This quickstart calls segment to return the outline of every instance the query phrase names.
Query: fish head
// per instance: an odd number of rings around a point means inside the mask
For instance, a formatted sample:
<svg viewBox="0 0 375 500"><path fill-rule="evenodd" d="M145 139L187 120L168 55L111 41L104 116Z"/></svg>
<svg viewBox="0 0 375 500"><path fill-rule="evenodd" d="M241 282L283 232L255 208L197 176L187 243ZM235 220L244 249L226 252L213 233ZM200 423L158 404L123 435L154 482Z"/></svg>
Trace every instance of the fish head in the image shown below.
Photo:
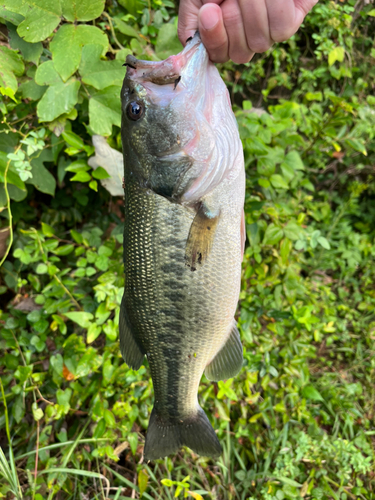
<svg viewBox="0 0 375 500"><path fill-rule="evenodd" d="M122 137L125 172L125 182L128 175L133 176L146 187L161 195L182 201L194 203L221 178L222 172L215 176L215 165L221 169L220 158L215 152L217 140L217 131L226 115L225 108L233 115L226 87L217 70L209 60L208 54L197 33L187 44L182 53L170 57L164 61L141 61L130 55L126 58L127 71L121 92L122 106Z"/></svg>

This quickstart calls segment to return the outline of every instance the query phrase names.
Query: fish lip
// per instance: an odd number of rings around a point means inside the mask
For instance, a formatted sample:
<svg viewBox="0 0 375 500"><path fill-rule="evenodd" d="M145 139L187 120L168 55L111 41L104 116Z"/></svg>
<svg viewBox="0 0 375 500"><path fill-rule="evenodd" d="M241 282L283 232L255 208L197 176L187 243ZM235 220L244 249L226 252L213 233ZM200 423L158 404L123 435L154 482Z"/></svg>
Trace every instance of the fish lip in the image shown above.
<svg viewBox="0 0 375 500"><path fill-rule="evenodd" d="M136 80L139 84L150 82L159 85L163 85L174 84L176 87L181 77L181 71L188 62L199 46L202 43L198 30L192 39L188 42L183 50L177 55L173 55L162 61L153 61L141 60L130 54L127 55L125 64L127 68L125 80L127 81L130 89Z"/></svg>

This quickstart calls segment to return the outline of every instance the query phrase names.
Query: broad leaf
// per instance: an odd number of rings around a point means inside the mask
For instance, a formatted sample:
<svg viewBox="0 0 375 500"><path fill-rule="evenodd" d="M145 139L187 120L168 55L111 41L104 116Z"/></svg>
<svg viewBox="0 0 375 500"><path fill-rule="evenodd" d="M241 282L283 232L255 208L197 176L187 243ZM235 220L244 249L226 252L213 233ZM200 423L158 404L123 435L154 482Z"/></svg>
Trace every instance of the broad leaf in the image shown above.
<svg viewBox="0 0 375 500"><path fill-rule="evenodd" d="M14 185L20 189L26 192L26 188L24 182L20 178L15 168L11 165L9 165L7 176L7 182ZM9 161L5 152L0 151L0 182L4 182L4 178L7 165Z"/></svg>
<svg viewBox="0 0 375 500"><path fill-rule="evenodd" d="M83 82L100 90L113 85L121 85L125 75L125 71L122 66L122 62L118 60L108 61L104 61L100 60L102 49L102 45L93 44L83 46L81 62L79 69Z"/></svg>
<svg viewBox="0 0 375 500"><path fill-rule="evenodd" d="M73 22L78 21L85 22L93 20L99 17L102 13L104 8L105 0L61 0L62 13L66 20Z"/></svg>
<svg viewBox="0 0 375 500"><path fill-rule="evenodd" d="M14 94L17 90L18 86L16 76L21 76L24 71L24 65L20 56L17 52L8 48L4 46L0 46L0 89L10 89Z"/></svg>
<svg viewBox="0 0 375 500"><path fill-rule="evenodd" d="M4 19L4 20L8 21L14 25L17 26L24 20L24 16L15 12L13 12L6 8L2 5L0 5L0 18Z"/></svg>
<svg viewBox="0 0 375 500"><path fill-rule="evenodd" d="M38 104L37 111L40 121L51 121L65 113L69 113L74 107L78 100L78 93L81 83L74 78L72 78L65 83L62 82L49 87Z"/></svg>
<svg viewBox="0 0 375 500"><path fill-rule="evenodd" d="M43 46L41 42L33 43L29 43L22 39L18 34L15 27L8 23L8 31L9 35L10 45L13 49L19 49L25 61L32 62L37 65L43 50Z"/></svg>
<svg viewBox="0 0 375 500"><path fill-rule="evenodd" d="M288 185L286 181L281 175L277 174L274 174L270 177L270 181L273 187L277 189L288 189Z"/></svg>
<svg viewBox="0 0 375 500"><path fill-rule="evenodd" d="M37 70L35 76L35 81L38 85L42 86L49 85L54 85L62 82L60 77L56 70L53 61L47 61L40 65Z"/></svg>
<svg viewBox="0 0 375 500"><path fill-rule="evenodd" d="M64 313L65 316L83 328L88 328L90 325L90 321L94 318L93 314L86 312L67 312L69 313Z"/></svg>
<svg viewBox="0 0 375 500"><path fill-rule="evenodd" d="M39 100L47 89L47 86L41 86L34 82L36 81L32 79L32 80L27 81L22 83L19 87L19 91L21 92L23 100L24 99L28 99L34 101Z"/></svg>
<svg viewBox="0 0 375 500"><path fill-rule="evenodd" d="M331 66L337 61L342 62L344 59L345 52L343 47L337 46L331 51L330 52L328 56L328 62L329 66Z"/></svg>
<svg viewBox="0 0 375 500"><path fill-rule="evenodd" d="M31 160L31 164L32 168L31 172L33 176L31 179L28 179L27 184L32 184L40 191L54 196L56 187L56 181L52 174L47 170L43 163L53 161L52 153L50 149L44 149L38 157Z"/></svg>
<svg viewBox="0 0 375 500"><path fill-rule="evenodd" d="M177 30L174 24L165 24L160 29L155 48L156 55L161 59L165 59L171 55L174 55L178 53L182 50L182 45L178 38L177 34Z"/></svg>
<svg viewBox="0 0 375 500"><path fill-rule="evenodd" d="M54 66L57 71L65 82L78 68L81 60L82 46L89 44L96 44L102 46L101 55L105 55L108 48L108 38L102 30L94 26L76 25L65 24L60 28L51 42L50 47L53 57Z"/></svg>
<svg viewBox="0 0 375 500"><path fill-rule="evenodd" d="M112 86L98 92L93 96L91 98L89 102L89 112L90 126L95 134L106 136L112 134L112 125L121 126L121 109L120 92L121 88L118 86Z"/></svg>
<svg viewBox="0 0 375 500"><path fill-rule="evenodd" d="M278 243L282 238L284 235L284 233L282 229L276 226L272 223L267 227L264 237L263 242L263 244L268 245L274 245Z"/></svg>
<svg viewBox="0 0 375 500"><path fill-rule="evenodd" d="M60 22L61 12L60 0L24 0L24 3L27 7L27 13L23 22L21 22L17 29L18 33L25 41L33 43L45 40L50 35Z"/></svg>
<svg viewBox="0 0 375 500"><path fill-rule="evenodd" d="M309 385L302 388L302 393L303 397L316 401L321 401L324 399L323 398L319 392L313 386Z"/></svg>
<svg viewBox="0 0 375 500"><path fill-rule="evenodd" d="M144 9L144 3L140 0L119 0L119 4L125 8L128 12L134 16L136 15L138 11L140 11Z"/></svg>
<svg viewBox="0 0 375 500"><path fill-rule="evenodd" d="M115 17L114 19L116 27L120 32L127 36L135 38L139 38L139 33L131 26L125 23L120 19Z"/></svg>
<svg viewBox="0 0 375 500"><path fill-rule="evenodd" d="M296 151L290 151L286 156L283 162L295 170L304 170L305 168L299 153Z"/></svg>

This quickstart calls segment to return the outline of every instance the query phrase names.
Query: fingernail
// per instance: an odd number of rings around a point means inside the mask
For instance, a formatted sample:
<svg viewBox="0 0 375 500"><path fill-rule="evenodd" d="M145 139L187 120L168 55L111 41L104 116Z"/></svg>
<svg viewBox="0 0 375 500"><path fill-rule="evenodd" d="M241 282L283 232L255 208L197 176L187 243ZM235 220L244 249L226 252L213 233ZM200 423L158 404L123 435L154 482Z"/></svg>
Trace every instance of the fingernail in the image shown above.
<svg viewBox="0 0 375 500"><path fill-rule="evenodd" d="M204 29L209 31L213 29L218 23L220 19L218 13L216 9L213 9L207 6L203 6L201 9L200 14L200 21Z"/></svg>

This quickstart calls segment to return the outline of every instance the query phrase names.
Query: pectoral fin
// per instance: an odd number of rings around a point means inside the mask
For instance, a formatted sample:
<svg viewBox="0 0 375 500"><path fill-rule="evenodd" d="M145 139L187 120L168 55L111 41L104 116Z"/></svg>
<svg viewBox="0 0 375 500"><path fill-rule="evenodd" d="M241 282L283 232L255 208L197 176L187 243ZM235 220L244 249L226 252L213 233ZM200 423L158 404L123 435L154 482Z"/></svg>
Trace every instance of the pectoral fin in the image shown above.
<svg viewBox="0 0 375 500"><path fill-rule="evenodd" d="M195 271L199 265L203 265L211 250L215 235L218 222L220 216L220 212L212 213L208 209L202 202L192 223L187 241L185 254L186 264L190 267L192 271Z"/></svg>
<svg viewBox="0 0 375 500"><path fill-rule="evenodd" d="M205 370L205 374L208 379L212 381L216 381L228 379L234 377L241 369L243 361L243 350L238 330L235 321L233 321L231 332L229 337L222 349L218 352L212 361L207 366Z"/></svg>
<svg viewBox="0 0 375 500"><path fill-rule="evenodd" d="M121 353L125 362L129 365L129 367L135 370L139 369L143 362L144 354L141 349L137 342L131 325L129 320L125 306L124 300L123 298L120 309L119 327L120 347Z"/></svg>

